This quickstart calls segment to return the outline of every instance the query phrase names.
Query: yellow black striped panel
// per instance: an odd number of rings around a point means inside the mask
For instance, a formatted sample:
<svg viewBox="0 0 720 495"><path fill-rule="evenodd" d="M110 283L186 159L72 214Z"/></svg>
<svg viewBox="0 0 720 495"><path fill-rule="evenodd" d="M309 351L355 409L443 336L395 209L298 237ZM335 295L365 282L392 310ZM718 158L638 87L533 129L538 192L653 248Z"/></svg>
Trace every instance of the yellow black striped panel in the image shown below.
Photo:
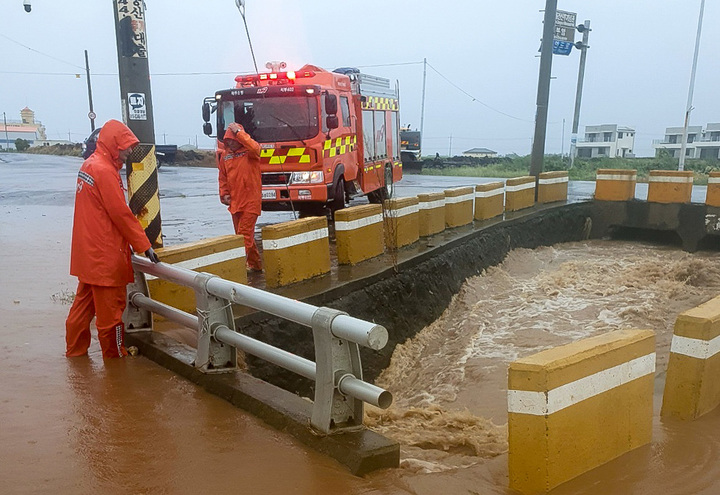
<svg viewBox="0 0 720 495"><path fill-rule="evenodd" d="M260 159L261 163L275 164L296 163L311 163L310 148L300 147L294 147L296 148L262 149L261 152Z"/></svg>
<svg viewBox="0 0 720 495"><path fill-rule="evenodd" d="M326 140L323 145L323 158L329 158L345 154L354 151L357 139L356 135L347 135L332 139Z"/></svg>
<svg viewBox="0 0 720 495"><path fill-rule="evenodd" d="M382 97L371 96L367 96L362 104L362 109L385 110L398 111L398 100L394 98Z"/></svg>
<svg viewBox="0 0 720 495"><path fill-rule="evenodd" d="M138 218L154 248L163 246L162 238L157 164L155 153L155 146L151 144L138 144L131 154L126 165L128 173L127 183L128 187L129 206L134 215Z"/></svg>

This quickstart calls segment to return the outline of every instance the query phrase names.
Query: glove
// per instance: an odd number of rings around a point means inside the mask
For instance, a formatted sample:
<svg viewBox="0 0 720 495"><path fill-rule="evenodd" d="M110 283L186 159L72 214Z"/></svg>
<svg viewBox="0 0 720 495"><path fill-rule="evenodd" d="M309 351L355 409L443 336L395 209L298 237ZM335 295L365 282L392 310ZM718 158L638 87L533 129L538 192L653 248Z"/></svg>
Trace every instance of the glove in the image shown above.
<svg viewBox="0 0 720 495"><path fill-rule="evenodd" d="M151 247L144 253L147 258L152 262L155 263L159 263L160 261L159 257L158 256Z"/></svg>
<svg viewBox="0 0 720 495"><path fill-rule="evenodd" d="M244 131L243 127L239 124L234 122L230 124L229 124L227 129L231 131L233 134L237 134L240 131Z"/></svg>

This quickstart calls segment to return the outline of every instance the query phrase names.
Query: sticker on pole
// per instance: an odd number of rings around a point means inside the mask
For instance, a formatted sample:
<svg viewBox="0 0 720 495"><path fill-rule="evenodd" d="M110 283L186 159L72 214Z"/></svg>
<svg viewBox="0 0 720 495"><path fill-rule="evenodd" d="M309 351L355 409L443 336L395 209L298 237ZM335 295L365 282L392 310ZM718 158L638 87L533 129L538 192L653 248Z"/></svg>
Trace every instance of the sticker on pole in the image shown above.
<svg viewBox="0 0 720 495"><path fill-rule="evenodd" d="M128 93L128 120L147 120L147 111L145 95L144 93Z"/></svg>

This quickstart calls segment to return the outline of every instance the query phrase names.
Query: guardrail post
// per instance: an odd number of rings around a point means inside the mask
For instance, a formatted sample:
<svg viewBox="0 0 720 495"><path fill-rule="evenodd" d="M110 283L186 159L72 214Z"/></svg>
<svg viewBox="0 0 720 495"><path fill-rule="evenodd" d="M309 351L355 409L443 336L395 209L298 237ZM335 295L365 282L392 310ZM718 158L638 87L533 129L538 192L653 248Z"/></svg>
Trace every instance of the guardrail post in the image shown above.
<svg viewBox="0 0 720 495"><path fill-rule="evenodd" d="M128 333L153 330L153 321L152 314L149 310L139 308L133 305L129 299L130 295L136 293L140 293L149 298L149 291L144 272L134 269L134 281L127 286L126 296L128 299L122 319L125 324L125 331Z"/></svg>
<svg viewBox="0 0 720 495"><path fill-rule="evenodd" d="M345 377L352 376L362 380L362 372L359 349L356 343L335 337L331 331L333 319L339 315L347 315L347 313L329 308L319 307L312 317L312 325L314 340L316 366L315 395L311 421L312 426L324 434L361 426L363 419L363 401L342 394L338 388Z"/></svg>
<svg viewBox="0 0 720 495"><path fill-rule="evenodd" d="M237 366L237 359L235 347L220 342L213 338L216 329L220 326L225 326L231 329L235 330L234 320L230 301L208 293L206 287L208 280L217 276L205 273L199 273L196 277L196 300L198 319L198 331L197 352L194 367L204 372L223 372L234 371Z"/></svg>

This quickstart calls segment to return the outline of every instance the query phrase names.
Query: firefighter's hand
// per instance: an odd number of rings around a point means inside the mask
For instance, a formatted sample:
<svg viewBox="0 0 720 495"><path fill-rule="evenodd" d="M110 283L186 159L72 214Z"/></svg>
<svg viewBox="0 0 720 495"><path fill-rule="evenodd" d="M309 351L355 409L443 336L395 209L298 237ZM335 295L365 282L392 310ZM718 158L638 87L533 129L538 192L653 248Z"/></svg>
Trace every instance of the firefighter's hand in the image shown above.
<svg viewBox="0 0 720 495"><path fill-rule="evenodd" d="M236 134L241 131L244 131L243 126L239 124L234 122L228 125L228 130L229 130L234 134Z"/></svg>
<svg viewBox="0 0 720 495"><path fill-rule="evenodd" d="M228 206L230 205L231 196L228 194L221 196L220 199L221 203Z"/></svg>
<svg viewBox="0 0 720 495"><path fill-rule="evenodd" d="M161 261L160 260L158 256L152 248L150 248L144 253L147 258L152 262L154 263L158 263Z"/></svg>

